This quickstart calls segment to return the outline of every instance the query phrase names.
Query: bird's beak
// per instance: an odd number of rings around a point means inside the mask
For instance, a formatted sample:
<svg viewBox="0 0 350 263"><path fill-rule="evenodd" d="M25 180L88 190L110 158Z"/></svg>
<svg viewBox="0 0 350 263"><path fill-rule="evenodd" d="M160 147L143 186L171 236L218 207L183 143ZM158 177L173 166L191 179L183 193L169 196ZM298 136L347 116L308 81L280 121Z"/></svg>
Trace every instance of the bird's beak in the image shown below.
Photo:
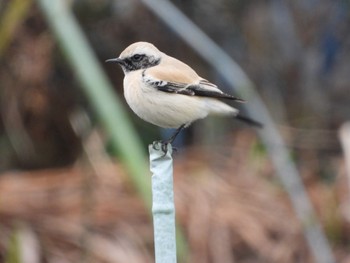
<svg viewBox="0 0 350 263"><path fill-rule="evenodd" d="M109 62L115 63L119 63L117 64L123 65L124 64L124 60L120 58L111 58L113 59L109 59L104 62L111 63Z"/></svg>

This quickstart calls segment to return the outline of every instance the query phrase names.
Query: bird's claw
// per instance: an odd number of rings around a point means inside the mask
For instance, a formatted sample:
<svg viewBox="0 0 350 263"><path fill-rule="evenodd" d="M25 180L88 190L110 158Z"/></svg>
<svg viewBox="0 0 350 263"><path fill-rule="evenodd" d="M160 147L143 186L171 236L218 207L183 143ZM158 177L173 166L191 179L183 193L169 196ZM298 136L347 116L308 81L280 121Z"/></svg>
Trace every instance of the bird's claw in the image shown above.
<svg viewBox="0 0 350 263"><path fill-rule="evenodd" d="M161 141L154 141L152 145L153 149L156 150L162 150L164 153L165 155L168 149L168 142L166 142L159 140ZM158 147L160 143L160 146L161 144L160 148Z"/></svg>
<svg viewBox="0 0 350 263"><path fill-rule="evenodd" d="M160 141L154 141L152 145L153 149L155 150L162 150L162 152L164 153L164 157L165 156L168 150L168 145L171 143L167 141L158 140ZM174 147L172 148L173 152L177 152L177 148ZM161 145L159 149L159 144Z"/></svg>
<svg viewBox="0 0 350 263"><path fill-rule="evenodd" d="M163 142L162 140L161 144L161 148L164 154L165 156L168 150L168 142Z"/></svg>

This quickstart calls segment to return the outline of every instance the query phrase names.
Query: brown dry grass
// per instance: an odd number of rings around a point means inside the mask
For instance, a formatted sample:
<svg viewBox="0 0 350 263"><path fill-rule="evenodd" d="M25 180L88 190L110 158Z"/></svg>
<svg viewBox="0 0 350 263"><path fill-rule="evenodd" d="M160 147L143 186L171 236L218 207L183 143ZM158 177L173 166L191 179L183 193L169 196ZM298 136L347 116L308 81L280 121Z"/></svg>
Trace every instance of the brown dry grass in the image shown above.
<svg viewBox="0 0 350 263"><path fill-rule="evenodd" d="M94 174L83 159L72 167L28 172L8 172L0 175L0 251L4 259L9 245L10 236L16 231L22 247L26 247L26 255L40 258L40 262L153 262L153 229L148 213L127 179L126 173L118 162L112 164L108 158L102 159L97 164L98 174ZM256 138L247 132L238 134L226 144L233 146L216 147L211 155L206 148L193 148L175 155L175 192L177 219L184 228L189 243L190 253L188 262L196 263L263 262L313 262L302 234L301 229L290 207L289 201L277 182L275 182L269 161L262 155L253 154L252 148ZM328 233L332 233L339 239L334 248L339 258L346 262L346 251L344 244L348 230L347 224L340 210L344 189L336 184L330 186L314 181L308 187Z"/></svg>

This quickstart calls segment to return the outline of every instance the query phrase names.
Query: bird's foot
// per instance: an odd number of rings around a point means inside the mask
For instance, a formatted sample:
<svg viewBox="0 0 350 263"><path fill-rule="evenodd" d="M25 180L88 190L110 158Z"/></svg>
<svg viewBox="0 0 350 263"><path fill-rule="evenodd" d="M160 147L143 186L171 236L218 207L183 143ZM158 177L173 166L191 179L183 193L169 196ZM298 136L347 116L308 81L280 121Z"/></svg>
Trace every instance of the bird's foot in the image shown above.
<svg viewBox="0 0 350 263"><path fill-rule="evenodd" d="M165 156L166 152L167 154L168 147L168 143L167 141L157 140L158 141L154 141L152 145L153 149L156 150L162 150ZM159 147L160 145L160 149Z"/></svg>
<svg viewBox="0 0 350 263"><path fill-rule="evenodd" d="M164 156L165 156L168 150L168 145L172 143L167 140L165 141L161 140L157 140L159 141L154 141L152 145L153 149L156 150L162 150L164 154ZM177 152L177 148L173 147L172 148L173 152ZM159 147L160 144L160 149Z"/></svg>

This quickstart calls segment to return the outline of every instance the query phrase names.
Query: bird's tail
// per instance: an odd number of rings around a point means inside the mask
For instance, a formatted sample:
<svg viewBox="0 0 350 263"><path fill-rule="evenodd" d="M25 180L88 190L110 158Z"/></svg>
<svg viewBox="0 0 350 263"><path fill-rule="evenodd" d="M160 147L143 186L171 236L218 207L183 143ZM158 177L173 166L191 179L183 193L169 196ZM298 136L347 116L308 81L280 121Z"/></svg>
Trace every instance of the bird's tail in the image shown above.
<svg viewBox="0 0 350 263"><path fill-rule="evenodd" d="M250 125L254 126L258 128L263 128L263 124L248 117L240 115L239 113L235 118Z"/></svg>

